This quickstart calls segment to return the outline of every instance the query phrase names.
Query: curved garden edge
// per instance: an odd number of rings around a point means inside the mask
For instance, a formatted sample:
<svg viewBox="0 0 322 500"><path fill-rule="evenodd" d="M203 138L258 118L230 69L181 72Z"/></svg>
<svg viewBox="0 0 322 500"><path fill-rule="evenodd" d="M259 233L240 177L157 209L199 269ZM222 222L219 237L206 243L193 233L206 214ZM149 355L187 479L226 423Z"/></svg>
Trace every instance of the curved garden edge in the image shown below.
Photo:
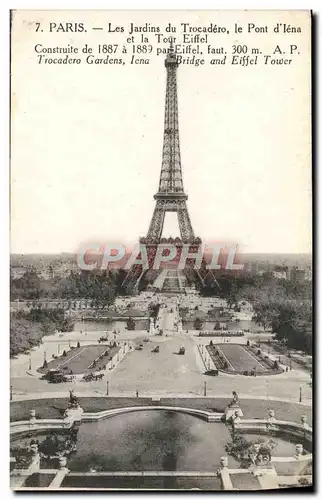
<svg viewBox="0 0 322 500"><path fill-rule="evenodd" d="M224 411L225 407L231 402L231 394L223 395L199 397L190 394L185 396L167 395L154 395L135 397L126 395L100 396L94 393L81 394L76 392L79 403L86 413L90 413L130 406L178 406L208 411ZM30 394L11 402L11 421L25 420L30 418L30 410L35 410L37 418L61 418L66 408L69 396L65 392L54 394ZM278 418L288 420L290 414L294 415L295 420L299 422L303 412L307 415L309 423L312 418L312 409L310 404L284 400L277 398L256 397L251 395L239 394L240 403L246 418L263 418L268 409L274 409Z"/></svg>

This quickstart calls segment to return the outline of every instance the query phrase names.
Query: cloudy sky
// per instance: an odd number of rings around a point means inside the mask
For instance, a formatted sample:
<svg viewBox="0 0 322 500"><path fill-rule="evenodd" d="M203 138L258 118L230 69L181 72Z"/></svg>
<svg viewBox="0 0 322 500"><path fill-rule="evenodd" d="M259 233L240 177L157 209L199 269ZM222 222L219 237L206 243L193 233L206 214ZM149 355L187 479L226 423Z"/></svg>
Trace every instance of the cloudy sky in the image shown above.
<svg viewBox="0 0 322 500"><path fill-rule="evenodd" d="M211 22L231 27L237 21L243 25L249 21L271 26L284 21L301 26L302 34L284 35L212 35L211 44L216 47L245 43L250 47L258 47L265 53L279 42L287 51L290 43L298 44L300 52L290 65L245 67L228 65L206 66L181 65L178 70L179 108L181 155L185 190L189 195L188 206L195 233L204 240L235 241L247 252L305 253L311 250L310 86L309 18L305 13L261 12L203 12L202 16L192 12L56 12L39 13L30 11L14 14L12 60L12 163L11 250L16 253L73 251L86 240L134 242L147 233L154 206L153 194L157 191L161 165L166 74L162 56L152 56L150 65L38 65L34 47L38 42L45 47L88 44L123 43L125 34L106 33L108 23L128 27L130 22L166 25L169 21L178 26L183 22L208 26ZM72 21L85 22L88 33L48 33L48 22ZM179 235L175 219L170 215L165 224L165 235ZM35 23L39 21L44 28L43 33L35 33ZM91 30L95 27L105 26L102 31Z"/></svg>

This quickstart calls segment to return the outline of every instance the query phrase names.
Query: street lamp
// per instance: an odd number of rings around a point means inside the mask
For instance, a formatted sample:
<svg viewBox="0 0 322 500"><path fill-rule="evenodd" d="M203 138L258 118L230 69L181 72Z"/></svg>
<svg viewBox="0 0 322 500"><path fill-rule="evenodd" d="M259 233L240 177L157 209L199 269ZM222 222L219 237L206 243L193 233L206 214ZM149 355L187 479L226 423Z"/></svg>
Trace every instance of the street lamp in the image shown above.
<svg viewBox="0 0 322 500"><path fill-rule="evenodd" d="M299 402L302 402L302 388L300 385L300 389Z"/></svg>
<svg viewBox="0 0 322 500"><path fill-rule="evenodd" d="M207 383L205 380L204 385L204 396L207 396Z"/></svg>

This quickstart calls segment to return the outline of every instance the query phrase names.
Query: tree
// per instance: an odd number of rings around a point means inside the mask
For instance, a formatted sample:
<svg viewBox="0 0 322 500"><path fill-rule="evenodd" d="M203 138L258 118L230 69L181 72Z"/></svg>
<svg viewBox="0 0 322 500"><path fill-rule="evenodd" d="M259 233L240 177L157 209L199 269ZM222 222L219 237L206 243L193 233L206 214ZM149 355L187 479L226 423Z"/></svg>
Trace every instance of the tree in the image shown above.
<svg viewBox="0 0 322 500"><path fill-rule="evenodd" d="M160 307L160 304L149 304L148 308L150 312L150 317L152 318L156 318L158 315Z"/></svg>
<svg viewBox="0 0 322 500"><path fill-rule="evenodd" d="M203 326L203 324L200 318L198 316L194 321L193 325L195 330L201 330Z"/></svg>
<svg viewBox="0 0 322 500"><path fill-rule="evenodd" d="M135 330L135 320L131 317L129 317L127 321L127 329L130 330Z"/></svg>
<svg viewBox="0 0 322 500"><path fill-rule="evenodd" d="M75 324L70 320L64 320L64 311L60 310L49 310L36 308L31 310L28 312L23 311L15 312L11 312L10 319L10 357L11 357L24 352L35 346L40 344L43 336L49 334L54 334L56 330L64 331L65 321L68 321L70 329L72 330Z"/></svg>
<svg viewBox="0 0 322 500"><path fill-rule="evenodd" d="M290 301L279 305L278 314L272 325L277 340L285 341L288 347L303 350L309 353L312 353L312 308L311 304L307 302L299 303L295 301Z"/></svg>

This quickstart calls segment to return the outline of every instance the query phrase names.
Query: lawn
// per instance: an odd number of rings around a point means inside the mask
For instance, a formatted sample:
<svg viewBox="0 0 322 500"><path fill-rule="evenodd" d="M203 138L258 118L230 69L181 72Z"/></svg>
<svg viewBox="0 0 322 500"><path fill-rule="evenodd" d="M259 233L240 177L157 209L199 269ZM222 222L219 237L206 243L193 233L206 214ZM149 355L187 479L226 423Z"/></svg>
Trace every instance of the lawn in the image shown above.
<svg viewBox="0 0 322 500"><path fill-rule="evenodd" d="M231 344L227 343L225 344L220 344L216 346L224 355L231 364L235 370L239 372L255 370L257 374L258 373L263 373L267 371L267 369L264 364L262 364L250 353L242 346L237 344Z"/></svg>
<svg viewBox="0 0 322 500"><path fill-rule="evenodd" d="M56 369L59 367L67 373L79 374L91 371L96 371L100 368L103 368L117 352L121 348L118 346L113 347L101 344L103 345L92 345L77 347L67 352L65 356L63 355L49 362L47 368L39 368L38 371L44 373L51 369ZM97 360L95 367L91 367L94 360ZM106 354L99 360L97 359L106 352Z"/></svg>

